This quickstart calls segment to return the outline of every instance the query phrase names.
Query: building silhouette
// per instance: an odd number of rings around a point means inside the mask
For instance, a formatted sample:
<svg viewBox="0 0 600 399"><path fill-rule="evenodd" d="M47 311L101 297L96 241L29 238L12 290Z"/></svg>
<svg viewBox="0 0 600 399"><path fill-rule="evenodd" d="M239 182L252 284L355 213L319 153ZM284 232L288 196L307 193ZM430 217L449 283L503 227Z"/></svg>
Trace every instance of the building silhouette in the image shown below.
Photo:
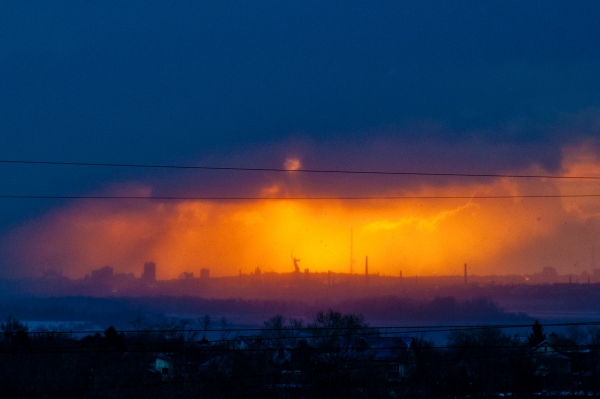
<svg viewBox="0 0 600 399"><path fill-rule="evenodd" d="M114 272L114 268L107 266L105 266L96 270L92 270L91 275L91 279L94 283L101 284L106 284L108 285L112 283Z"/></svg>
<svg viewBox="0 0 600 399"><path fill-rule="evenodd" d="M146 282L147 283L154 283L156 280L156 264L153 262L146 262L144 265L144 269L143 273L141 277L142 281Z"/></svg>

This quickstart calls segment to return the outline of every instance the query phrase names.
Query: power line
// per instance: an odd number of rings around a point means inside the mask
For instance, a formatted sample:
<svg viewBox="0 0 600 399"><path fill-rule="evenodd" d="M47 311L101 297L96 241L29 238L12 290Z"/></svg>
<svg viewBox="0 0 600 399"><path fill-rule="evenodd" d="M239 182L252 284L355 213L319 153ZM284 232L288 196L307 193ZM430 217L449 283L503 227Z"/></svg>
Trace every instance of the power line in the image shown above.
<svg viewBox="0 0 600 399"><path fill-rule="evenodd" d="M460 199L545 199L568 198L599 198L600 194L558 194L554 195L483 195L461 196L356 196L352 197L348 196L332 197L334 196L310 197L252 197L248 196L240 197L216 196L124 196L100 195L0 195L0 199L38 199L61 200L72 199L95 200L151 200L174 201L189 201L193 200L202 201L312 201L357 200L361 201L376 200L411 200Z"/></svg>
<svg viewBox="0 0 600 399"><path fill-rule="evenodd" d="M219 332L230 335L240 331L279 332L286 335L271 337L258 334L250 336L246 335L236 335L232 338L214 339L208 341L212 344L232 344L241 339L255 340L262 339L269 341L302 340L341 338L357 336L365 337L369 336L380 337L405 337L410 334L471 331L477 330L525 328L531 328L532 323L526 324L509 324L474 326L424 326L402 327L395 326L383 327L368 327L370 326L352 328L344 327L310 327L275 329L264 328L232 329L228 330L206 329L144 330L121 330L119 334L126 334L123 338L133 338L137 334L184 333L194 333ZM188 345L196 343L195 341L177 341L178 337L174 337L172 341L166 338L161 341L139 343L128 343L127 346L176 345ZM40 337L56 335L89 334L103 332L105 330L84 330L80 331L28 332L35 337ZM544 327L590 326L600 326L600 322L570 322L568 323L554 323L544 324ZM330 330L355 330L347 333L322 333ZM105 347L96 345L90 345L83 347L76 347L82 350ZM64 348L64 346L43 348L47 350ZM385 331L394 329L403 331Z"/></svg>
<svg viewBox="0 0 600 399"><path fill-rule="evenodd" d="M138 353L151 353L155 354L166 353L206 353L215 352L219 353L236 352L276 352L282 350L290 352L337 352L342 353L350 351L368 351L372 352L409 349L411 345L377 346L361 348L342 344L335 346L315 346L301 347L261 346L242 348L236 348L213 346L197 346L200 342L163 342L161 343L125 343L117 345L108 345L45 347L21 349L0 349L0 354L26 355L41 354L81 354L117 352ZM428 349L436 350L443 349L451 349L456 350L460 349L479 350L502 349L516 348L532 350L536 347L528 344L518 343L499 345L487 345L475 343L471 345L435 345L424 347ZM596 344L556 344L554 348L567 353L583 349L599 349L600 345ZM316 336L313 340L333 338L330 336ZM301 340L306 338L301 336L286 338L292 340ZM142 348L151 345L163 348ZM403 337L386 337L390 338L405 338ZM356 336L362 338L362 333Z"/></svg>
<svg viewBox="0 0 600 399"><path fill-rule="evenodd" d="M228 333L244 331L254 331L259 332L268 331L272 332L289 331L298 331L302 330L309 331L336 330L388 330L401 329L410 330L407 332L438 332L462 330L475 330L531 327L533 323L520 323L518 324L500 324L478 325L428 325L406 326L371 326L349 327L333 327L321 326L313 327L305 326L296 328L292 327L275 328L261 327L217 329L187 329L183 328L179 329L145 329L123 330L117 330L118 333L162 333L185 332L195 332L199 333L210 332L223 332ZM544 327L589 326L600 326L600 321L582 321L578 322L552 323L545 323L541 325ZM29 333L40 334L71 334L94 333L103 333L107 330L72 330L68 331L29 331ZM394 330L388 333L396 333Z"/></svg>
<svg viewBox="0 0 600 399"><path fill-rule="evenodd" d="M291 170L283 168L241 167L229 167L186 165L158 164L116 163L69 162L63 161L38 161L16 160L0 160L2 164L50 165L61 166L78 166L101 167L169 169L200 170L233 171L272 172L285 172L333 174L385 175L409 176L452 177L476 177L509 178L546 179L577 179L600 180L600 176L571 176L544 174L521 174L463 173L423 172L407 171L388 171L366 170L326 169L301 169Z"/></svg>

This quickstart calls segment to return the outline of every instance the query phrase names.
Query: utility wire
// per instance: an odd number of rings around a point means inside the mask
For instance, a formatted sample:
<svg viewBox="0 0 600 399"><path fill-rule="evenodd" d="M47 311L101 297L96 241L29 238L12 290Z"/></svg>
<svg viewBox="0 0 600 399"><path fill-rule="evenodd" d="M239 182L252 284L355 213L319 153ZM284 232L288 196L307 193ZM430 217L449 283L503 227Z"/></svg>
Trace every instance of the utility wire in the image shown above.
<svg viewBox="0 0 600 399"><path fill-rule="evenodd" d="M117 330L118 333L162 333L185 332L199 332L197 333L211 332L230 333L244 331L254 331L258 332L267 331L299 331L346 330L383 330L404 329L409 331L399 331L403 333L414 332L441 332L465 330L476 330L531 327L533 323L521 323L517 324L500 324L478 325L445 325L429 326L425 325L417 326L372 326L350 327L325 327L327 326L288 328L290 327L278 328L258 328L260 327L246 328L216 329L163 329ZM582 321L580 322L550 323L541 324L544 327L587 326L600 326L600 321ZM68 331L29 331L29 333L36 334L78 334L103 333L107 330L70 330ZM387 333L400 333L392 331Z"/></svg>
<svg viewBox="0 0 600 399"><path fill-rule="evenodd" d="M174 342L170 343L125 343L121 345L110 345L47 347L42 347L30 349L0 349L0 354L26 355L39 354L80 354L103 353L114 353L118 352L127 353L206 353L215 352L219 353L238 352L277 352L281 350L292 352L320 352L345 353L349 351L364 352L373 352L393 350L403 350L410 349L410 345L382 346L360 348L355 346L331 346L289 347L257 347L239 348L217 347L210 346L202 347L192 347L191 344L198 344L198 342ZM481 350L517 348L531 350L536 347L528 344L517 343L504 345L488 345L475 343L471 345L436 345L421 347L425 349L456 349ZM566 353L577 351L581 349L600 349L600 344L557 344L552 347ZM134 348L148 345L166 346L162 348ZM188 347L173 347L174 345L181 346L188 345ZM326 339L332 337L314 337ZM302 337L292 338L286 339L302 339Z"/></svg>
<svg viewBox="0 0 600 399"><path fill-rule="evenodd" d="M388 171L366 170L326 169L301 169L291 170L283 168L241 167L227 167L188 165L150 164L126 163L102 163L80 162L52 161L3 160L0 160L0 164L50 165L103 167L169 169L207 170L228 171L276 172L288 172L324 174L351 174L374 175L385 175L447 177L482 177L505 178L552 179L577 179L600 180L600 176L571 176L544 174L503 174L481 173L472 174L468 173L417 172L413 171Z"/></svg>
<svg viewBox="0 0 600 399"><path fill-rule="evenodd" d="M377 331L381 329L398 329L411 327L366 327L358 328L357 331L345 334L318 334L313 332L320 330L326 330L349 329L347 328L305 328L293 330L285 329L256 329L256 330L286 333L295 332L297 335L275 337L261 336L240 336L226 339L208 340L212 344L231 344L241 339L246 338L251 340L256 339L263 339L267 341L303 340L326 339L358 336L363 337L369 336L395 338L403 338L410 334L480 330L510 328L530 328L532 324L515 324L510 325L468 326L459 326L441 329L434 327L425 327L421 326L419 330L412 329L403 331ZM90 349L106 348L106 345L95 345L71 347L64 345L27 350L23 353L50 353L55 350L65 349L69 352L98 352ZM201 341L179 341L166 339L161 341L147 342L140 343L132 342L123 345L127 348L144 346L161 345L181 346L197 344ZM231 333L237 330L212 330L145 330L123 331L119 332L129 334L129 338L137 333L182 332L220 332ZM599 326L600 322L572 322L570 323L560 323L544 324L545 327L570 326ZM78 332L30 332L35 337L51 336L55 334L69 334ZM224 349L203 347L192 351L220 351ZM135 350L131 352L156 352L161 350ZM169 351L185 351L191 349L169 349ZM17 353L13 350L0 350L0 352ZM100 331L80 331L79 333L91 333ZM302 334L302 331L312 332L314 334ZM253 329L241 329L240 331L248 331ZM440 345L433 348L446 348ZM275 350L272 348L264 348L264 350Z"/></svg>
<svg viewBox="0 0 600 399"><path fill-rule="evenodd" d="M350 174L398 175L429 176L466 177L490 177L523 178L571 179L585 179L600 180L600 176L572 176L541 174L524 174L520 175L514 174L482 174L428 172L394 171L358 170L330 169L297 169L293 170L282 168L240 167L227 167L187 165L149 164L119 163L100 163L78 162L48 161L1 160L0 163L11 164L55 165L72 166L118 167L148 168L171 169L219 170L224 171L247 171L270 172L288 172L311 173Z"/></svg>
<svg viewBox="0 0 600 399"><path fill-rule="evenodd" d="M350 327L328 327L324 326L312 327L307 326L295 328L286 327L280 328L259 327L245 328L217 329L187 329L183 328L179 329L151 329L117 330L118 333L162 333L185 332L199 332L197 333L211 332L230 333L244 331L257 331L255 332L270 331L276 332L283 331L301 331L344 330L383 330L404 329L409 331L401 331L402 333L409 332L439 332L463 330L475 330L494 329L531 327L533 323L520 323L518 324L500 324L478 325L436 325L404 326L372 326ZM552 323L546 323L542 324L543 327L586 326L600 326L600 321L582 321L578 322ZM68 331L29 331L29 333L36 334L61 334L104 333L106 330L70 330ZM388 333L396 333L398 332L392 331Z"/></svg>
<svg viewBox="0 0 600 399"><path fill-rule="evenodd" d="M0 195L0 199L72 199L95 200L151 200L174 201L189 201L193 200L198 201L315 201L356 200L423 200L446 199L544 199L567 198L599 198L600 194L559 194L555 195L490 195L454 196L379 196L331 197L327 196L319 197L246 197L210 196L111 196L113 195L100 196L85 195L79 196L75 195L69 196L59 195Z"/></svg>

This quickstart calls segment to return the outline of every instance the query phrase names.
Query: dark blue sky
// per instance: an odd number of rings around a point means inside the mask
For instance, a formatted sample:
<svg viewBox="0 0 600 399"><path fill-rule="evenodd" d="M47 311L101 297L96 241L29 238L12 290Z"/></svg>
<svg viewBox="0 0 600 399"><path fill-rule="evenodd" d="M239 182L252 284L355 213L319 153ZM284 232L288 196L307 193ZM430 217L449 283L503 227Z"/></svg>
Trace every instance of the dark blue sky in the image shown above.
<svg viewBox="0 0 600 399"><path fill-rule="evenodd" d="M522 145L536 148L520 161L496 162L487 169L505 170L535 161L551 167L561 145L599 133L593 128L600 102L600 3L596 1L311 1L141 2L22 1L0 3L0 159L151 163L237 162L261 166L281 166L281 154L245 158L245 151L303 139L326 146L328 142L362 143L373 138L392 138L398 142L430 139L460 144L471 140L498 145ZM4 194L86 194L109 183L157 178L153 172L0 165L0 191ZM48 209L57 203L4 201L0 219L0 232ZM415 161L415 170L424 165Z"/></svg>

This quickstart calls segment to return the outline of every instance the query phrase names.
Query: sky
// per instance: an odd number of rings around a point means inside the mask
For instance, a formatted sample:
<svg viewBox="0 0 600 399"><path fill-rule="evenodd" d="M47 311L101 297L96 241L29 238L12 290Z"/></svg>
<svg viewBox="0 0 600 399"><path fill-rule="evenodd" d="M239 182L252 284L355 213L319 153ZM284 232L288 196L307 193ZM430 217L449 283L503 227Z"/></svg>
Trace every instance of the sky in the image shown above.
<svg viewBox="0 0 600 399"><path fill-rule="evenodd" d="M351 230L356 269L368 254L372 272L395 275L460 274L465 261L479 274L531 273L549 265L566 274L592 270L600 256L599 199L545 198L482 199L469 197L507 195L560 195L600 193L595 180L307 174L292 169L404 171L479 174L548 174L560 176L600 176L600 31L597 26L600 4L594 1L302 1L165 2L149 0L142 3L121 1L83 2L67 1L0 2L0 160L183 165L290 169L283 172L220 171L11 164L0 162L0 195L86 196L95 195L285 198L326 197L330 200L162 200L0 199L0 277L38 276L49 268L77 278L105 265L139 275L145 260L157 261L159 279L209 267L213 276L252 272L255 268L283 273L293 270L292 256L300 258L301 269L349 272ZM459 196L463 199L346 200L358 196Z"/></svg>

